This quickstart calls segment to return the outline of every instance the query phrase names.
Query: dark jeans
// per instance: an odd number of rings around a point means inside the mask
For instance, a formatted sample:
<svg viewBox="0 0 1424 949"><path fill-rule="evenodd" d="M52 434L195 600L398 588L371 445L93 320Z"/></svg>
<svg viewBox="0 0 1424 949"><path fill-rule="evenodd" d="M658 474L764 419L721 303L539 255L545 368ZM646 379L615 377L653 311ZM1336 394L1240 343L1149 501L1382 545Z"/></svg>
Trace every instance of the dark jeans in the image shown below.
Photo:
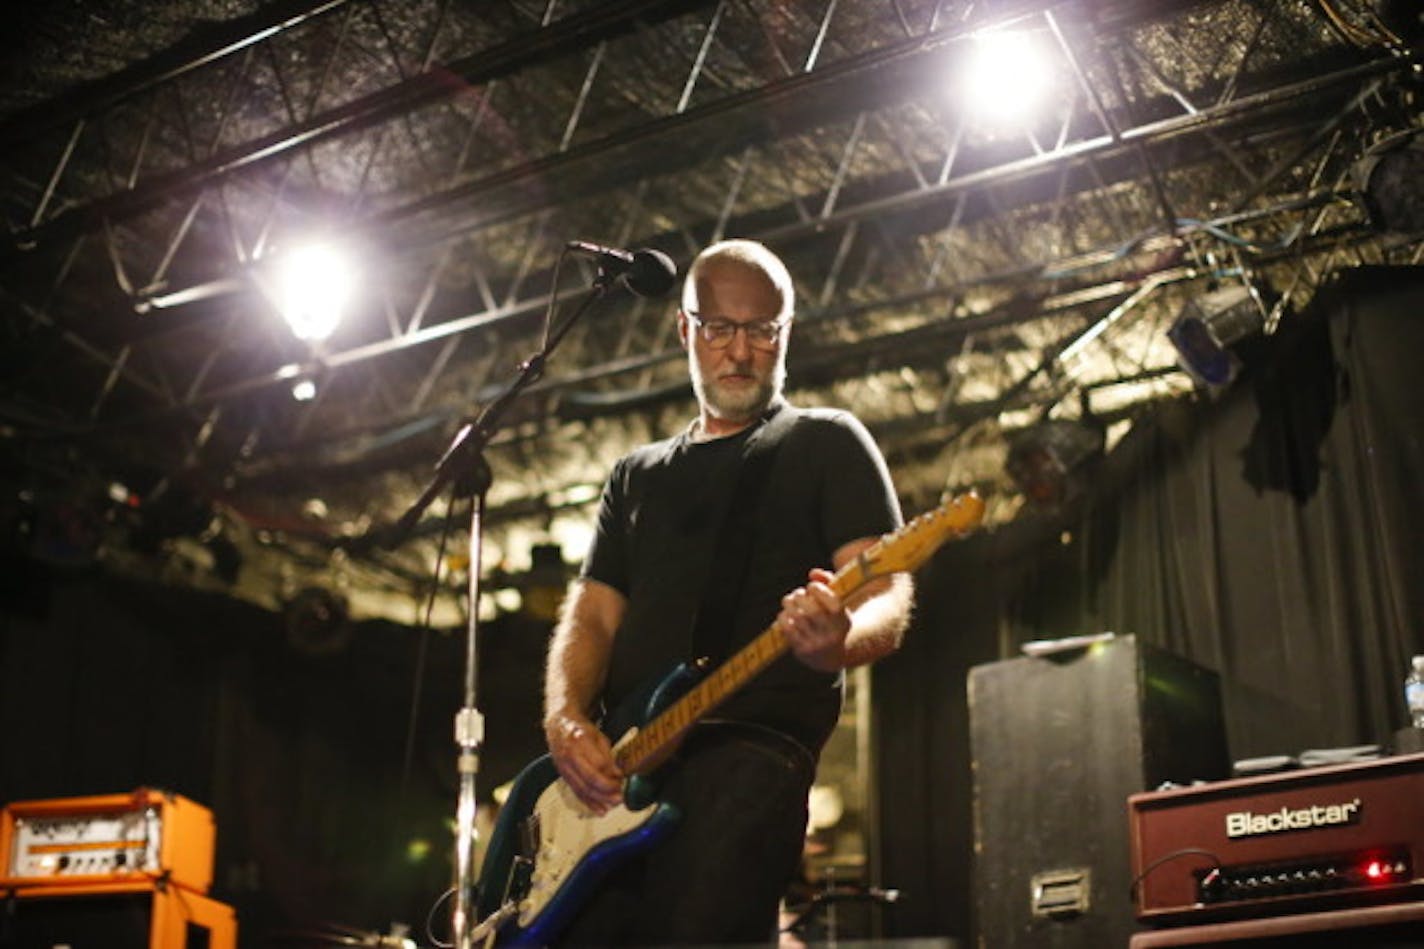
<svg viewBox="0 0 1424 949"><path fill-rule="evenodd" d="M661 798L682 808L682 819L667 839L612 871L559 941L559 946L704 945L735 943L771 943L775 941L778 905L800 862L807 819L806 800L816 767L812 754L791 739L763 728L728 723L698 725L666 771Z"/></svg>

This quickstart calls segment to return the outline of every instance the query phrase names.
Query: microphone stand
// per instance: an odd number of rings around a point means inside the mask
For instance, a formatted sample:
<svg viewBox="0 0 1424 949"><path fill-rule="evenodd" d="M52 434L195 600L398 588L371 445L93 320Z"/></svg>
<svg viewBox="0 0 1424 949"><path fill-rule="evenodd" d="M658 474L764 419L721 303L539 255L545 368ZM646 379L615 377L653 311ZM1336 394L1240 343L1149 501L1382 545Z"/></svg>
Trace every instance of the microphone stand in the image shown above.
<svg viewBox="0 0 1424 949"><path fill-rule="evenodd" d="M520 392L541 377L548 357L571 327L613 287L617 272L600 265L591 290L572 315L551 333L550 328L554 306L552 296L541 350L520 364L518 373L506 389L471 422L463 426L436 467L436 473L423 493L395 524L391 533L396 540L407 537L424 511L447 485L454 484L457 495L473 497L469 538L468 618L467 622L463 704L454 718L459 792L456 814L455 889L452 918L455 949L471 949L472 943L476 780L484 734L484 719L477 706L478 647L477 642L483 519L486 496L493 477L483 453L498 423ZM557 268L552 293L557 294Z"/></svg>

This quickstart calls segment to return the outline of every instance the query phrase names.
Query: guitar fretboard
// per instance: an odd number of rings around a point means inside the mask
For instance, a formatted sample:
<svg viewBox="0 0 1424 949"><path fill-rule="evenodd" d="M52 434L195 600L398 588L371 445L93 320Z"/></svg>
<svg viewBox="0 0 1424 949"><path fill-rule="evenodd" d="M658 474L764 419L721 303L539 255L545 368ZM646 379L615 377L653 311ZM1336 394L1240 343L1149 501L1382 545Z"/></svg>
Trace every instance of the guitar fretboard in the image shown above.
<svg viewBox="0 0 1424 949"><path fill-rule="evenodd" d="M642 774L661 762L693 724L766 668L789 649L783 630L778 623L774 623L646 725L632 738L617 749L614 759L624 774ZM864 559L850 561L828 585L844 601L870 578Z"/></svg>

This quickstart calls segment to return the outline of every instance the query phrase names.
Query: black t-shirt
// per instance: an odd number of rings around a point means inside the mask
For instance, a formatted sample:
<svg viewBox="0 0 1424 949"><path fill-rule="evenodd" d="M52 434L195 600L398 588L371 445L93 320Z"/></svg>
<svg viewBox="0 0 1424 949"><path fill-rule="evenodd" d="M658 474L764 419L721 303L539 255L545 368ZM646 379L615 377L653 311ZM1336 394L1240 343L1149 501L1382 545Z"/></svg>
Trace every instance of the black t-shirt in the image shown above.
<svg viewBox="0 0 1424 949"><path fill-rule="evenodd" d="M656 680L693 656L693 630L721 530L749 444L767 420L732 437L698 443L682 435L635 450L616 464L604 489L594 541L582 574L615 588L627 598L627 611L616 636L604 699L610 709L649 681ZM883 458L862 424L846 411L795 408L782 405L777 411L794 413L791 422L766 430L776 441L757 500L748 561L722 657L754 639L776 618L783 594L805 583L811 567L831 568L833 552L852 540L883 534L900 526L901 515ZM712 717L760 723L781 730L816 751L822 745L840 714L841 676L814 672L788 653L712 712Z"/></svg>

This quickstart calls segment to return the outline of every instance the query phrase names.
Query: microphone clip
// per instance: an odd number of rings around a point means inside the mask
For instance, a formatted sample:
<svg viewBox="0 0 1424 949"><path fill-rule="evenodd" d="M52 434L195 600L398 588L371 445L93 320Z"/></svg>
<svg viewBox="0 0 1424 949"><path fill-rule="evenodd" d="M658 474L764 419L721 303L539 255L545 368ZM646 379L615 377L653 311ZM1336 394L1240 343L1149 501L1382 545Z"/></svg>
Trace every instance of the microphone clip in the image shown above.
<svg viewBox="0 0 1424 949"><path fill-rule="evenodd" d="M573 239L566 244L566 250L594 258L598 265L601 278L606 281L618 280L635 295L652 298L664 296L670 291L676 282L677 275L676 266L666 254L650 248L642 248L631 251Z"/></svg>

